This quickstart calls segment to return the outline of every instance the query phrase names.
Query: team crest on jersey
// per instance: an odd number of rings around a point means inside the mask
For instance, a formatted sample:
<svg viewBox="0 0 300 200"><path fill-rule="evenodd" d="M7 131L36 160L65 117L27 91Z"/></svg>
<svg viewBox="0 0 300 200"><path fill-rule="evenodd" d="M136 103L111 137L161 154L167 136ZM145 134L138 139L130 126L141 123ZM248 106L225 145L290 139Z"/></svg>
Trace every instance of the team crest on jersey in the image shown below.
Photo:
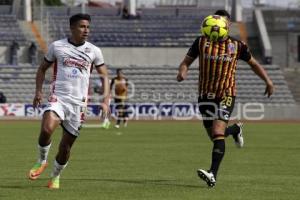
<svg viewBox="0 0 300 200"><path fill-rule="evenodd" d="M210 42L208 40L205 44L205 47L209 47L210 46Z"/></svg>
<svg viewBox="0 0 300 200"><path fill-rule="evenodd" d="M77 69L76 68L72 70L72 74L75 75L77 74Z"/></svg>
<svg viewBox="0 0 300 200"><path fill-rule="evenodd" d="M236 48L234 44L235 43L229 43L228 45L228 49L227 50L229 54L235 54L236 50Z"/></svg>
<svg viewBox="0 0 300 200"><path fill-rule="evenodd" d="M90 53L91 52L91 48L87 47L84 49L85 54L86 53Z"/></svg>

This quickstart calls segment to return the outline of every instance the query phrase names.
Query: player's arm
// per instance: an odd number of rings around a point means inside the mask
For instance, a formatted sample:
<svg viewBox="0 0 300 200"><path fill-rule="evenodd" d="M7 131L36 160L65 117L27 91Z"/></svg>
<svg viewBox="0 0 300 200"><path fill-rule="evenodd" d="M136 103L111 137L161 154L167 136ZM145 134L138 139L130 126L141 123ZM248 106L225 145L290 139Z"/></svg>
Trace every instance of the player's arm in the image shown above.
<svg viewBox="0 0 300 200"><path fill-rule="evenodd" d="M189 67L198 56L199 54L199 43L200 37L198 37L194 42L190 48L188 52L182 62L180 63L177 76L177 81L180 82L187 78L187 74Z"/></svg>
<svg viewBox="0 0 300 200"><path fill-rule="evenodd" d="M109 80L108 72L107 68L105 64L103 64L99 66L96 66L96 69L101 78L103 90L103 94L104 98L103 97L103 102L106 106L108 110L108 108L110 95L110 91Z"/></svg>
<svg viewBox="0 0 300 200"><path fill-rule="evenodd" d="M187 54L181 63L179 67L177 77L177 81L180 82L186 79L189 66L192 64L195 59L189 56Z"/></svg>
<svg viewBox="0 0 300 200"><path fill-rule="evenodd" d="M239 56L239 58L243 60L248 63L248 64L254 72L257 75L265 82L266 86L265 95L267 94L268 98L269 97L273 94L274 90L274 86L273 83L262 66L261 66L251 54L249 49L247 45L243 42L241 44L241 52Z"/></svg>
<svg viewBox="0 0 300 200"><path fill-rule="evenodd" d="M33 107L35 108L40 105L43 97L42 89L43 83L45 79L45 76L46 72L50 67L52 63L53 62L48 62L48 61L44 59L40 65L37 71L36 76L36 83L35 96L33 102Z"/></svg>
<svg viewBox="0 0 300 200"><path fill-rule="evenodd" d="M274 86L272 81L267 74L267 73L261 65L257 62L255 58L251 57L249 61L247 62L251 67L251 68L254 72L256 74L264 81L266 85L266 89L264 94L268 96L269 97L273 94L274 90Z"/></svg>
<svg viewBox="0 0 300 200"><path fill-rule="evenodd" d="M125 78L125 89L127 93L128 89L128 85L129 86L128 80L129 79Z"/></svg>
<svg viewBox="0 0 300 200"><path fill-rule="evenodd" d="M110 91L112 91L114 83L115 83L115 79L114 77L111 81L110 86Z"/></svg>

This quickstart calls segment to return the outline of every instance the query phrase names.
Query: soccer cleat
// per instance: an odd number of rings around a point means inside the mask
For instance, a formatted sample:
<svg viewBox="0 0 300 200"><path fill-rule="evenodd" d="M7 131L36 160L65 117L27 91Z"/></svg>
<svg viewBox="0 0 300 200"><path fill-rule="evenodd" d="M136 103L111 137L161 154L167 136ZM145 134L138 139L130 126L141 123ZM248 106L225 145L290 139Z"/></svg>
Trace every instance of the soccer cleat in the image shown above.
<svg viewBox="0 0 300 200"><path fill-rule="evenodd" d="M42 163L37 162L31 169L29 172L29 176L28 174L29 179L34 180L36 180L46 168L48 165L48 163L40 164Z"/></svg>
<svg viewBox="0 0 300 200"><path fill-rule="evenodd" d="M55 177L54 177L49 180L48 184L48 188L51 189L59 189L59 183L60 179L59 181L59 176Z"/></svg>
<svg viewBox="0 0 300 200"><path fill-rule="evenodd" d="M107 122L103 122L100 126L100 127L105 129L109 129L110 125L110 123L108 120Z"/></svg>
<svg viewBox="0 0 300 200"><path fill-rule="evenodd" d="M211 172L206 171L201 169L198 169L197 172L198 176L204 181L206 182L209 187L214 187L216 183L216 180L213 173Z"/></svg>
<svg viewBox="0 0 300 200"><path fill-rule="evenodd" d="M115 128L119 129L120 127L121 126L117 124L116 123Z"/></svg>
<svg viewBox="0 0 300 200"><path fill-rule="evenodd" d="M238 126L239 130L239 132L235 135L233 135L233 138L237 147L240 148L242 148L244 145L244 141L242 133L243 133L242 129L243 125L243 123L239 122L234 125Z"/></svg>

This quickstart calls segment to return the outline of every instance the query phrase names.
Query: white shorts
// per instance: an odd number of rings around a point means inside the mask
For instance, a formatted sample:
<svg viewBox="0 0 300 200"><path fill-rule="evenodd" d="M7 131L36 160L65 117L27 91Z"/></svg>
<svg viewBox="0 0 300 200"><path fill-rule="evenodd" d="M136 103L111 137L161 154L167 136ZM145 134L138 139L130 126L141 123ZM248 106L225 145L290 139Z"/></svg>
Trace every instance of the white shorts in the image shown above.
<svg viewBox="0 0 300 200"><path fill-rule="evenodd" d="M56 113L61 120L62 121L61 126L69 133L75 136L79 136L79 131L83 122L85 107L84 107L77 105L70 104L57 99L57 101L55 102L48 102L47 106L44 110L44 114L47 111L52 111Z"/></svg>

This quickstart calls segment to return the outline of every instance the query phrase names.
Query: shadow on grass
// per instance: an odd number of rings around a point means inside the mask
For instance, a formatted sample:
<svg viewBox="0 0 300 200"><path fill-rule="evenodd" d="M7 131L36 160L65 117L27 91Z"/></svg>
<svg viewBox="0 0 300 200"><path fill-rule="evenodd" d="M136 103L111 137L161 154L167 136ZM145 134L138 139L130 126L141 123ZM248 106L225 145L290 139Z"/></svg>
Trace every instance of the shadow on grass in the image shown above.
<svg viewBox="0 0 300 200"><path fill-rule="evenodd" d="M173 187L194 188L199 188L203 189L208 187L203 184L195 185L190 184L178 183L178 180L174 180L160 179L156 180L144 179L139 180L127 179L109 179L81 178L63 178L62 180L70 181L91 182L104 182L119 183L134 184L147 185L168 186ZM47 187L43 184L43 185L36 185L30 184L33 182L29 180L28 179L28 184L19 184L17 183L13 185L14 184L6 185L0 185L0 189L17 189L36 188L43 188ZM38 180L33 181L35 182L39 182L44 183L46 179L40 179ZM16 180L25 180L23 179L13 179Z"/></svg>
<svg viewBox="0 0 300 200"><path fill-rule="evenodd" d="M43 183L44 185L37 185L32 183L34 182L28 179L20 178L11 178L8 180L13 181L18 181L17 183L9 183L6 185L0 185L0 189L19 189L36 188L46 188L45 181L49 179L46 179L42 178L38 180L34 180L35 184L37 182ZM5 181L7 181L7 178L5 178ZM22 183L20 182L19 181L22 181ZM0 180L2 179L1 177ZM25 183L26 182L28 183Z"/></svg>
<svg viewBox="0 0 300 200"><path fill-rule="evenodd" d="M191 188L208 188L199 184L200 185L195 185L180 183L176 183L179 181L177 180L154 180L144 179L140 180L124 179L96 179L90 178L92 179L84 178L79 178L77 179L65 179L63 180L78 181L85 181L92 182L90 181L102 182L106 182L123 183L132 184L151 185L170 186L180 187Z"/></svg>

